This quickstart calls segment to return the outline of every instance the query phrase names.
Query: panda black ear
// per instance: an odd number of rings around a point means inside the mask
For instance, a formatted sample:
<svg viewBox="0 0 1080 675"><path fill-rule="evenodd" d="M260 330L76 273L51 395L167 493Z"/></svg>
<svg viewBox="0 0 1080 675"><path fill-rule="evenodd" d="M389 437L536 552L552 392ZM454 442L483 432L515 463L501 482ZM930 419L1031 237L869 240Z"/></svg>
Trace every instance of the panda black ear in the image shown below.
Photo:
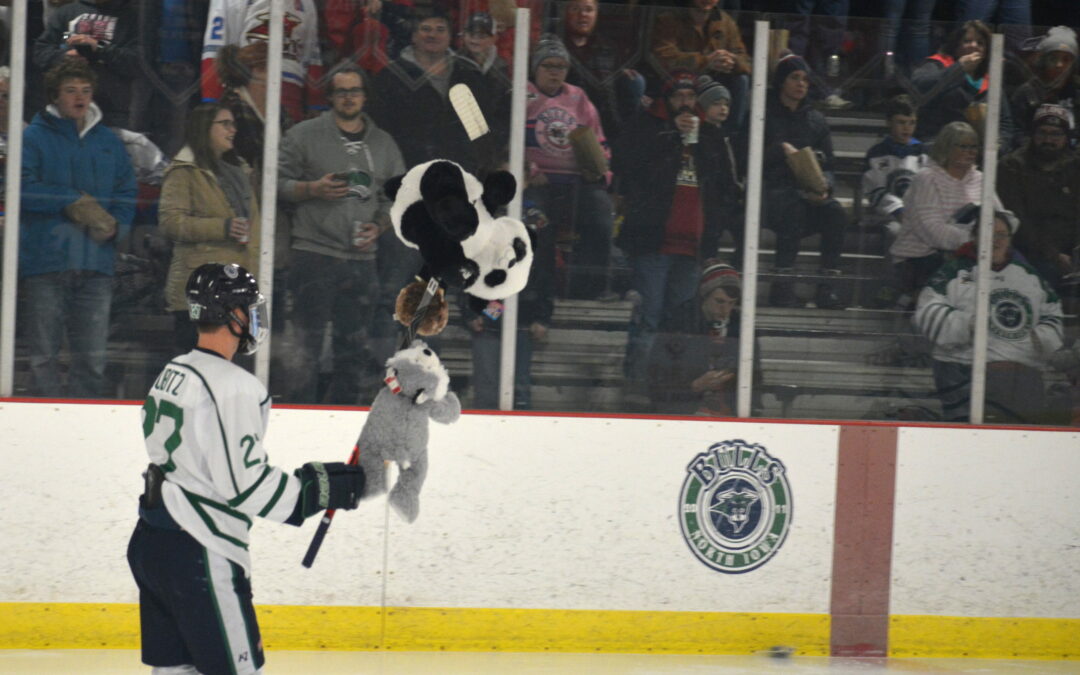
<svg viewBox="0 0 1080 675"><path fill-rule="evenodd" d="M482 201L490 214L495 215L497 209L506 205L513 199L517 188L516 181L513 175L506 171L493 171L484 179Z"/></svg>
<svg viewBox="0 0 1080 675"><path fill-rule="evenodd" d="M392 201L396 199L396 196L401 185L404 175L400 175L391 178L386 181L383 186L384 194Z"/></svg>

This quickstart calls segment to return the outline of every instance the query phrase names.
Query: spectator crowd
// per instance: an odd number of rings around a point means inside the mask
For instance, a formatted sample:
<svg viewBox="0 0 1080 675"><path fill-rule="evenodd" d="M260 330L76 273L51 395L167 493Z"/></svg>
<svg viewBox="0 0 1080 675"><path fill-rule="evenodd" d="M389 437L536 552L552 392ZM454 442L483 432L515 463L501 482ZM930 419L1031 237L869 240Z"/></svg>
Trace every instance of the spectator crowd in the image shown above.
<svg viewBox="0 0 1080 675"><path fill-rule="evenodd" d="M549 335L556 298L632 301L624 370L626 401L641 410L731 415L737 351L748 149L753 11L774 11L765 119L761 224L775 253L764 269L768 306L840 311L849 305L844 254L853 238L880 231L889 266L878 308L913 313L915 330L931 343L934 375L947 419L965 416L974 318L972 282L978 209L987 162L997 166L989 358L1003 418L1029 422L1036 393L1049 363L1069 373L1080 397L1080 350L1064 316L1075 310L1080 264L1080 156L1077 145L1080 81L1076 27L1033 28L1029 2L887 1L877 8L882 32L856 41L849 25L861 5L853 0L684 1L682 7L629 7L592 1L291 0L285 4L281 102L267 101L269 0L46 0L31 2L18 273L33 395L105 397L110 315L118 313L118 270L132 261L151 261L146 273L161 286L146 309L173 315L176 350L190 349L195 336L181 289L192 269L212 260L257 268L265 214L276 214L274 281L274 324L290 348L271 390L292 403L369 404L395 343L394 296L420 269L420 260L393 235L383 183L428 159L449 158L478 175L508 166L516 6L531 13L525 121L524 213L535 240L536 266L521 299L514 404L529 408L531 354ZM842 199L829 114L857 103L883 116L886 135L868 151L858 188L858 228ZM474 400L479 407L496 406L499 313L476 313L462 304L461 321L472 342ZM992 25L1002 25L1008 41L996 156L984 157ZM281 140L274 205L261 203L267 109L280 105ZM473 92L492 132L472 141L449 101L450 88L461 83ZM948 4L948 32L931 26ZM882 86L861 90L856 82L872 77ZM6 97L8 72L0 66L0 90Z"/></svg>

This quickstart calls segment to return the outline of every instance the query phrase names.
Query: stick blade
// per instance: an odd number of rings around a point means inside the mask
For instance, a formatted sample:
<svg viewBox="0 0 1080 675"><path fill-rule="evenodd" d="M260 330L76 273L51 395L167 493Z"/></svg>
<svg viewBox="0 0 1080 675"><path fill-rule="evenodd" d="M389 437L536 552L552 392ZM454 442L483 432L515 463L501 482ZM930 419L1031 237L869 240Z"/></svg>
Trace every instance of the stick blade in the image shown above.
<svg viewBox="0 0 1080 675"><path fill-rule="evenodd" d="M489 127L472 92L466 84L459 83L449 89L449 99L459 119L465 128L470 140L475 140L489 132Z"/></svg>

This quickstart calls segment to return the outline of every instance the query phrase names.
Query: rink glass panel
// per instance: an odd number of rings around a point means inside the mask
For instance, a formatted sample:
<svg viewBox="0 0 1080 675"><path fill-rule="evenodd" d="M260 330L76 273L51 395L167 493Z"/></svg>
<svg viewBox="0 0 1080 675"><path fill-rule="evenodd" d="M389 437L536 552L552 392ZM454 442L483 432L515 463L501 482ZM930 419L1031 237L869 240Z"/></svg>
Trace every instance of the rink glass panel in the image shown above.
<svg viewBox="0 0 1080 675"><path fill-rule="evenodd" d="M832 195L844 209L845 222L839 278L819 274L818 235L802 238L791 274L776 271L776 235L762 220L757 298L741 297L742 306L757 301L752 414L767 417L857 419L941 419L927 341L912 330L911 312L895 309L896 291L887 224L873 218L861 184L865 152L886 133L882 102L896 93L923 96L911 81L911 38L926 34L931 51L940 45L951 26L900 19L897 42L888 55L886 20L814 18L807 26L791 15L733 14L747 51L752 53L754 19L770 20L773 47L809 32L812 96L823 99L833 92L850 106L825 110L834 154ZM618 175L556 191L533 180L526 186L523 218L539 228L534 266L545 283L520 297L518 330L533 343L518 347L528 358L528 379L519 375L514 407L553 411L696 414L697 405L666 406L649 386L626 376L629 337L642 312L633 256L614 242L628 217ZM330 395L335 373L333 315L352 308L334 309L320 344L309 337L310 350L297 348L310 328L298 319L295 266L290 232L291 204L279 198L273 271L274 289L271 299L274 334L269 381L271 394L280 402L369 405L381 378L382 364L396 346L398 326L392 321L393 299L418 268L418 261L387 234L379 241L378 292L370 315L352 334L363 382L342 395ZM175 315L166 310L165 285L176 247L160 222L160 177L140 172L135 214L129 234L116 242L104 377L98 397L140 399L159 369L179 348ZM162 54L161 47L184 33L170 24L143 39L126 126L148 135L170 162L185 144L185 122L202 95L200 35L188 35L191 51ZM685 10L600 4L593 36L617 47L589 65L572 56L572 71L594 91L631 92L632 71L644 78L646 99L655 101L674 66L653 52L657 23ZM466 407L492 407L490 365L504 324L490 321L479 332L458 292L450 290L450 325L429 343L439 352ZM19 286L14 395L45 395L34 388L31 321L24 282ZM389 60L365 43L323 43L323 74L303 72L312 93L322 90L331 67L346 61L384 70ZM698 271L707 256L741 267L731 231L722 234L717 249L694 259L677 303L683 313L696 311ZM489 142L482 172L508 161L509 99L494 104L490 127L503 130L496 142ZM568 3L550 3L532 8L543 29L570 40L572 31L566 17L578 10ZM30 58L27 63L26 120L46 104L41 71ZM1030 64L1007 41L1005 95L1030 77ZM772 307L768 301L771 285L785 280L793 283L796 307ZM57 369L63 387L72 369L70 337L60 330ZM665 306L656 335L679 333L689 318ZM829 283L844 309L814 308L819 283ZM531 328L536 305L552 304L546 332ZM457 48L467 8L455 14L449 40ZM633 118L627 113L606 140L614 146ZM1065 390L1064 376L1047 371L1047 389ZM375 109L380 92L373 85L364 106ZM1075 309L1066 304L1067 330L1075 331ZM838 59L826 49L840 34ZM314 387L295 387L300 379L314 380ZM1050 413L1038 421L1050 424L1060 417ZM610 231L595 246L597 229ZM150 16L139 21L145 37ZM740 131L749 131L750 110ZM642 357L650 364L651 343Z"/></svg>

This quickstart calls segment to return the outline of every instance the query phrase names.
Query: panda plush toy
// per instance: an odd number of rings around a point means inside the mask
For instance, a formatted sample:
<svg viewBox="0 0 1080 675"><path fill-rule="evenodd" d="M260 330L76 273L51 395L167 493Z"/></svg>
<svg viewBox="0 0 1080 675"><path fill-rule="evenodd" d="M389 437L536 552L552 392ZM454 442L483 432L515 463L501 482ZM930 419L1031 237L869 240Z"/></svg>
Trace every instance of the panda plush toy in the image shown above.
<svg viewBox="0 0 1080 675"><path fill-rule="evenodd" d="M409 325L430 278L436 277L442 286L462 288L469 297L470 305L479 312L484 310L488 304L520 292L527 282L533 256L531 235L524 224L509 217L492 217L513 198L517 186L513 175L504 171L491 172L482 182L452 161L439 159L417 165L402 176L390 179L384 187L385 194L394 201L390 214L395 233L404 244L419 251L424 264L419 279L401 290L394 313L401 323ZM445 326L449 315L445 295L441 288L417 332L422 335L438 334Z"/></svg>

